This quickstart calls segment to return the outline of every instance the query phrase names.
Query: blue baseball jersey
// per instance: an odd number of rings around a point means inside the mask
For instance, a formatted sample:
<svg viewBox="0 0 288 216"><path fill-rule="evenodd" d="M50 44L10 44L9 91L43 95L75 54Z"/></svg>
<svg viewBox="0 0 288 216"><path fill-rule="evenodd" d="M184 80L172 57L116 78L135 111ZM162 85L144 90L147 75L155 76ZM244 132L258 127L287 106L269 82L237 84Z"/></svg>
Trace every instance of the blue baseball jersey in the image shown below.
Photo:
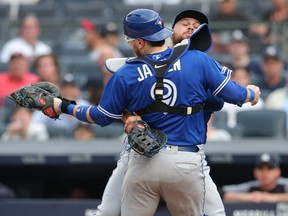
<svg viewBox="0 0 288 216"><path fill-rule="evenodd" d="M194 106L205 102L207 98L211 93L218 96L228 102L241 106L246 99L247 95L247 91L245 87L229 80L229 76L222 75L231 70L221 65L203 52L195 50L191 50L185 52L168 70L164 78L164 89L163 102L171 106L182 107ZM102 99L97 107L93 107L90 111L90 115L96 124L105 125L111 122L115 119L121 119L122 113L126 110L133 112L146 107L153 102L154 96L154 90L156 82L155 71L148 65L142 62L133 62L125 65L118 70L109 80L102 95ZM206 142L206 119L203 109L198 113L186 116L160 112L150 113L141 116L143 120L147 122L151 128L159 129L167 134L169 144L178 145L202 144ZM174 48L167 48L164 52L158 53L145 56L157 62L156 67L161 67L161 62L170 58Z"/></svg>

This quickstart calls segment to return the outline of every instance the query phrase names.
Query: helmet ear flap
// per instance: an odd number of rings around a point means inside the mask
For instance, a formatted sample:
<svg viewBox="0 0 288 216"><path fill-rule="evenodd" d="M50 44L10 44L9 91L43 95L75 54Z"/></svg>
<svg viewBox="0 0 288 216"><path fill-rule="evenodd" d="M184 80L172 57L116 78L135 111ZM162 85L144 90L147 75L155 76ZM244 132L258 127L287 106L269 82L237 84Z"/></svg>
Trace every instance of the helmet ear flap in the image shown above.
<svg viewBox="0 0 288 216"><path fill-rule="evenodd" d="M191 41L189 49L193 49L203 51L201 52L205 52L209 50L212 44L212 38L210 30L207 24L206 23L202 23L198 28L192 35L190 39Z"/></svg>

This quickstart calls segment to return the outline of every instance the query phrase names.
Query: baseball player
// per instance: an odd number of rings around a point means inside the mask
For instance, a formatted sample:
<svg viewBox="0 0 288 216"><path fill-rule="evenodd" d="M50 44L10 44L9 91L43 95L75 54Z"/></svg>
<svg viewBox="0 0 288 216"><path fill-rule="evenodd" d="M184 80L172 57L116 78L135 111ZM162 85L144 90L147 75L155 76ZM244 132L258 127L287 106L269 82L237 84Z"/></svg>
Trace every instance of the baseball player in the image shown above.
<svg viewBox="0 0 288 216"><path fill-rule="evenodd" d="M171 38L172 45L175 45L179 43L184 39L191 37L191 43L195 44L195 48L205 52L211 45L211 37L209 28L197 29L204 24L208 25L208 18L202 13L195 10L186 10L179 13L175 18L172 26L173 30L173 34ZM121 207L121 187L127 167L129 152L125 150L121 153L120 158L117 162L117 166L114 170L106 185L102 198L102 202L98 207L96 214L98 216L116 216L120 215ZM205 166L204 171L206 172L205 177L206 185L210 185L211 187L206 189L205 200L205 214L211 216L221 216L225 215L224 207L215 185L209 174L210 168L207 164L206 160L204 159ZM221 109L223 104L221 98L210 96L206 103L205 109L208 121L210 116L213 111L217 111ZM111 61L111 69L108 65L108 70L114 73L118 69L125 64L127 59L126 58L121 60L120 66L119 64L119 60L115 62L115 60ZM226 76L230 76L230 73L227 73Z"/></svg>
<svg viewBox="0 0 288 216"><path fill-rule="evenodd" d="M125 128L127 132L131 149L129 160L122 187L121 214L125 215L154 215L161 197L165 200L168 208L172 215L204 215L205 195L207 188L215 187L214 181L207 181L207 166L202 146L206 142L207 118L204 109L206 100L211 93L218 96L227 102L239 105L249 102L253 105L257 104L260 96L260 88L251 84L245 87L228 80L230 78L223 75L228 69L217 62L202 52L191 48L190 40L171 49L165 45L165 40L172 35L172 31L164 26L163 20L159 14L152 10L146 9L138 9L129 13L123 21L125 39L138 57L131 59L114 74L106 85L99 106L77 105L75 101L63 98L55 85L47 82L40 82L18 89L9 95L20 106L41 111L50 118L57 119L63 113L74 116L81 121L104 126L108 125L116 119L121 119L126 111L138 114L145 121L133 121L133 116L128 118L125 122Z"/></svg>
<svg viewBox="0 0 288 216"><path fill-rule="evenodd" d="M207 187L203 167L203 160L205 156L201 146L206 141L206 123L204 115L203 106L209 94L208 90L226 101L240 106L244 103L249 102L253 105L257 103L260 96L260 89L255 85L242 86L231 81L219 71L229 70L202 52L195 50L168 48L164 41L172 35L172 31L164 27L163 19L155 11L147 9L138 9L129 13L122 22L127 41L135 53L139 58L124 65L109 80L104 90L99 106L89 106L77 105L58 98L54 98L54 109L57 114L65 113L73 116L82 121L106 126L116 119L121 119L126 109L131 112L142 113L141 118L153 128L163 131L168 137L167 145L151 158L138 154L134 150L130 151L128 166L123 182L121 206L121 215L129 216L134 215L145 216L154 215L161 197L165 200L168 208L172 215L204 215L205 191ZM160 98L167 111L163 112L162 108L157 106L150 113L148 107ZM161 75L157 72L164 70L165 73Z"/></svg>

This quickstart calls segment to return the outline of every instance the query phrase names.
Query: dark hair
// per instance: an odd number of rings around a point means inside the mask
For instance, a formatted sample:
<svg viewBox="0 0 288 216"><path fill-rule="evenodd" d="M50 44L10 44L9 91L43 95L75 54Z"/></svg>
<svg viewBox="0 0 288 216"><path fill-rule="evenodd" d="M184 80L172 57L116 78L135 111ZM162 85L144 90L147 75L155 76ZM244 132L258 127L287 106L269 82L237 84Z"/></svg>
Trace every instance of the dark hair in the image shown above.
<svg viewBox="0 0 288 216"><path fill-rule="evenodd" d="M165 44L165 40L161 40L163 41L151 42L153 41L147 41L150 46L155 47L160 47L164 45Z"/></svg>
<svg viewBox="0 0 288 216"><path fill-rule="evenodd" d="M41 59L47 57L51 57L53 61L54 65L56 65L57 71L59 75L60 71L60 68L58 58L54 53L49 53L51 54L46 54L38 56L35 60L33 66L33 71L37 71L37 68L39 64L39 61L41 61Z"/></svg>
<svg viewBox="0 0 288 216"><path fill-rule="evenodd" d="M10 57L10 61L14 60L15 59L21 58L25 58L23 54L21 53L17 53L19 52L12 54Z"/></svg>

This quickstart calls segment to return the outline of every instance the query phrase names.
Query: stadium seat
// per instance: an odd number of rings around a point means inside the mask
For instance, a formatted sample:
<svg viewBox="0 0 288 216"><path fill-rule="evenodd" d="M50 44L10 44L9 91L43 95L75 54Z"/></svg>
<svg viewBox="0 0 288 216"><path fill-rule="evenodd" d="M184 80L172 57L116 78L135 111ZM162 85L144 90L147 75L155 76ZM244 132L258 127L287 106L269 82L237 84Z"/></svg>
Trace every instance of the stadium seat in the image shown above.
<svg viewBox="0 0 288 216"><path fill-rule="evenodd" d="M124 128L122 123L115 122L105 127L102 127L98 125L93 125L92 129L93 129L94 133L95 131L96 138L117 138L121 136L124 132Z"/></svg>
<svg viewBox="0 0 288 216"><path fill-rule="evenodd" d="M219 128L220 127L227 127L228 115L226 111L217 111L219 112L215 112L213 113L214 117L213 124L214 126Z"/></svg>
<svg viewBox="0 0 288 216"><path fill-rule="evenodd" d="M1 63L0 61L0 74L2 72L6 72L8 68L8 65L5 63Z"/></svg>
<svg viewBox="0 0 288 216"><path fill-rule="evenodd" d="M0 16L1 20L5 19L9 19L10 5L8 4L0 4Z"/></svg>
<svg viewBox="0 0 288 216"><path fill-rule="evenodd" d="M78 19L80 20L84 18L93 19L94 19L96 15L100 20L103 16L101 16L105 10L105 5L104 7L103 1L85 1L85 3L84 3L81 1L73 1L63 5L63 10L66 18L69 19Z"/></svg>
<svg viewBox="0 0 288 216"><path fill-rule="evenodd" d="M214 116L213 124L215 128L223 129L229 132L232 137L237 139L242 137L243 135L243 126L239 125L233 128L229 127L227 123L228 119L228 115L226 111L218 111L213 114Z"/></svg>
<svg viewBox="0 0 288 216"><path fill-rule="evenodd" d="M31 13L36 14L39 19L45 18L49 18L53 17L54 19L57 15L58 17L59 12L57 9L56 4L52 1L47 1L45 2L40 2L37 4L21 4L19 8L19 15L17 15L21 18L24 17L27 13Z"/></svg>
<svg viewBox="0 0 288 216"><path fill-rule="evenodd" d="M241 111L237 115L237 123L243 127L243 137L256 138L263 138L268 137L276 139L286 139L286 112L278 110L272 110L264 109L262 110Z"/></svg>
<svg viewBox="0 0 288 216"><path fill-rule="evenodd" d="M49 125L47 128L50 140L51 139L56 139L67 138L67 134L66 129L62 128L49 127Z"/></svg>

